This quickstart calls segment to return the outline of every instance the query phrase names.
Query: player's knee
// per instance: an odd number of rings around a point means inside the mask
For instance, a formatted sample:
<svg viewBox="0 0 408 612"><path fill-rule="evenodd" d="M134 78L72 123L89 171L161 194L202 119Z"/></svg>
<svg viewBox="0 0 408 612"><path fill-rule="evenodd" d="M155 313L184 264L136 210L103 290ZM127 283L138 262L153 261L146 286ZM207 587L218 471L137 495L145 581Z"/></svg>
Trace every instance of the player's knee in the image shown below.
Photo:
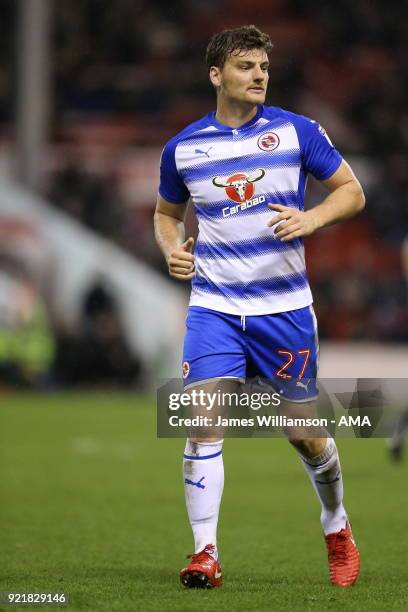
<svg viewBox="0 0 408 612"><path fill-rule="evenodd" d="M294 437L290 435L288 437L289 442L303 455L307 457L314 457L322 453L324 449L326 444L326 440L321 438Z"/></svg>

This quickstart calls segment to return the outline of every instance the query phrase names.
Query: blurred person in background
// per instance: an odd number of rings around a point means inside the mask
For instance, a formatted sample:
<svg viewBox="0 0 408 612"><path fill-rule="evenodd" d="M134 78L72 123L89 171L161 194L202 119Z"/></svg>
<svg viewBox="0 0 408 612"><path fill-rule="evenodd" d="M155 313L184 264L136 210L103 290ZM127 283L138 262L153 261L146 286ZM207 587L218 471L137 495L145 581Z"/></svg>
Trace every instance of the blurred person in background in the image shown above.
<svg viewBox="0 0 408 612"><path fill-rule="evenodd" d="M87 290L83 298L80 319L77 329L60 329L56 337L56 357L54 367L54 377L56 384L72 386L94 385L104 387L112 387L121 386L131 388L140 387L142 378L142 362L129 348L120 318L119 310L113 294L106 286L103 279L97 279Z"/></svg>
<svg viewBox="0 0 408 612"><path fill-rule="evenodd" d="M317 329L305 267L303 238L321 228L350 218L363 209L365 200L361 187L350 167L336 150L322 127L314 121L277 107L264 106L268 81L269 55L272 45L269 37L252 25L214 34L207 49L207 65L211 82L217 92L217 109L184 129L165 145L161 159L161 178L155 216L156 237L173 278L192 282L182 369L186 388L211 392L219 390L236 393L247 376L275 377L286 414L298 414L302 408L309 409L317 397ZM222 454L223 440L205 433L200 437L187 439L183 464L186 504L195 542L195 550L190 563L179 573L185 587L218 587L223 584L218 559L216 532L224 481ZM296 448L322 505L321 521L327 544L331 583L350 587L357 579L360 565L359 556L343 501L343 484L338 452L334 439L325 431L317 438L305 429L300 437L286 431L290 441ZM304 193L309 172L331 192L320 204L304 212ZM191 196L199 222L199 236L194 251L194 239L185 239L184 223L187 205ZM298 379L295 387L289 382Z"/></svg>
<svg viewBox="0 0 408 612"><path fill-rule="evenodd" d="M55 352L55 345L53 331L47 313L45 303L27 266L22 261L3 253L0 257L0 378L2 385L20 388L28 388L45 387L48 383L49 374Z"/></svg>
<svg viewBox="0 0 408 612"><path fill-rule="evenodd" d="M388 444L389 452L391 459L397 462L402 460L406 440L408 436L408 406L398 417L394 425L393 434ZM403 242L402 253L402 259L403 269L408 287L408 235Z"/></svg>

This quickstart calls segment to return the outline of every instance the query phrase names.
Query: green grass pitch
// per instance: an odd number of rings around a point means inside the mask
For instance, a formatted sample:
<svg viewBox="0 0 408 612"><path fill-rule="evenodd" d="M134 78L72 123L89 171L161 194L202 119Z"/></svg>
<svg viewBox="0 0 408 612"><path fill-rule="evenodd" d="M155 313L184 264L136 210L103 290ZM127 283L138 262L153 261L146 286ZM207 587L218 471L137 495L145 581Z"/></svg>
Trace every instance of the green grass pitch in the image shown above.
<svg viewBox="0 0 408 612"><path fill-rule="evenodd" d="M219 528L219 541L225 587L211 591L183 590L177 575L193 545L185 511L181 474L181 456L185 441L156 439L155 401L131 394L85 393L79 394L23 395L3 394L0 399L0 591L27 592L68 592L72 601L66 610L122 611L246 611L397 610L408 610L408 461L401 465L392 465L387 458L383 440L338 440L346 488L346 501L362 556L362 571L357 586L345 590L329 585L325 548L319 522L320 507L296 454L284 439L227 440L224 446L226 481Z"/></svg>

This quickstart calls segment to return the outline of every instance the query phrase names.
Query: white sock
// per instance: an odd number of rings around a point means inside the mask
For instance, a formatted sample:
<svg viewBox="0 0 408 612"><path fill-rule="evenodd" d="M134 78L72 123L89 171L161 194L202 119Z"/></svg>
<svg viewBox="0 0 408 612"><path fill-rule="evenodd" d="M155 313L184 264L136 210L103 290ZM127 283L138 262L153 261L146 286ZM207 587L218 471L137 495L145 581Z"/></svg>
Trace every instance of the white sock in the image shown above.
<svg viewBox="0 0 408 612"><path fill-rule="evenodd" d="M343 483L340 463L336 445L333 438L328 437L325 448L321 454L315 457L311 458L300 455L303 464L309 476L321 503L322 508L321 517L321 522L325 535L339 531L346 527L347 515L343 503Z"/></svg>
<svg viewBox="0 0 408 612"><path fill-rule="evenodd" d="M223 440L210 443L195 443L187 439L184 455L183 466L183 477L187 510L194 537L195 549L196 553L200 551L208 544L213 544L215 548L215 557L218 558L216 536L218 518L224 482L224 471L222 455Z"/></svg>

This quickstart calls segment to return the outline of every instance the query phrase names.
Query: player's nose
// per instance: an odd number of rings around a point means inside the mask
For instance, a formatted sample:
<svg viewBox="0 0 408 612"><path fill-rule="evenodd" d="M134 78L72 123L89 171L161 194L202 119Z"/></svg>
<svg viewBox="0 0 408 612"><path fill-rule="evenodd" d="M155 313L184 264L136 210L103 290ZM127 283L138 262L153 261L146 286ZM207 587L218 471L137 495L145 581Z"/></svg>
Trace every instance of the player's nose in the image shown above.
<svg viewBox="0 0 408 612"><path fill-rule="evenodd" d="M254 81L259 82L263 82L265 78L265 73L261 68L260 66L255 66L254 69L253 73L253 77Z"/></svg>

